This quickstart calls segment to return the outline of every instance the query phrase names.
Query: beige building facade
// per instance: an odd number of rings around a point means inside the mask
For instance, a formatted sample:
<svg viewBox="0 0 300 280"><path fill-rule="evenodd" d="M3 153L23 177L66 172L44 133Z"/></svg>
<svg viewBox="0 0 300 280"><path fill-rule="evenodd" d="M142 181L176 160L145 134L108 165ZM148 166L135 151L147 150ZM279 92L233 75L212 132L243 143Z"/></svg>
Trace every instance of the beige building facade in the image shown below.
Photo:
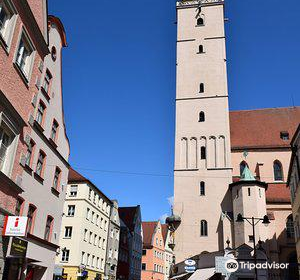
<svg viewBox="0 0 300 280"><path fill-rule="evenodd" d="M228 106L224 20L224 0L208 0L204 1L177 1L177 64L175 159L174 182L174 214L182 219L176 231L174 252L177 264L197 255L224 251L228 243L232 249L240 246L253 247L253 235L251 226L245 223L239 224L235 222L238 214L248 217L263 218L266 214L271 222L267 228L260 223L255 227L256 241L261 240L270 261L293 263L295 250L294 235L292 224L291 205L287 183L288 169L291 153L290 138L294 133L300 120L300 107L234 111L230 112ZM273 279L292 279L296 273L292 269L288 271L269 271ZM244 171L248 174L246 180L243 176ZM203 267L209 264L204 260ZM199 259L206 259L204 255Z"/></svg>
<svg viewBox="0 0 300 280"><path fill-rule="evenodd" d="M175 248L176 262L181 261L202 251L214 251L224 247L225 242L222 229L221 212L232 211L232 207L227 191L232 179L230 148L229 115L226 66L225 38L224 27L224 9L222 1L217 1L214 5L204 4L198 9L198 1L182 1L177 3L177 22L178 26L177 39L177 77L176 100L175 170L174 175L174 213L180 216L182 221L176 233L176 244Z"/></svg>
<svg viewBox="0 0 300 280"><path fill-rule="evenodd" d="M70 168L69 181L66 193L66 198L64 206L64 213L62 221L60 244L60 252L56 260L57 264L63 267L63 273L68 280L75 279L79 276L87 276L87 279L104 279L105 265L107 261L107 244L111 209L112 201L103 194L94 184L74 170Z"/></svg>

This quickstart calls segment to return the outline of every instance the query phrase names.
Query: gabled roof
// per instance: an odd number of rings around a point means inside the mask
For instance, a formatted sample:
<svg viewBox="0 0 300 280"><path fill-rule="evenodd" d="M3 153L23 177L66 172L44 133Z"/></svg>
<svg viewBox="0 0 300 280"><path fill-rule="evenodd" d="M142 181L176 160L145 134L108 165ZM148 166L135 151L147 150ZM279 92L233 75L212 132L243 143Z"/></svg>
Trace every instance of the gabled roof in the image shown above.
<svg viewBox="0 0 300 280"><path fill-rule="evenodd" d="M143 247L147 247L152 246L152 241L154 233L158 223L159 222L156 221L152 222L142 222L143 236Z"/></svg>
<svg viewBox="0 0 300 280"><path fill-rule="evenodd" d="M290 141L281 139L279 134L282 132L288 132L291 139L300 123L300 107L289 107L285 108L276 108L240 111L230 111L230 123L231 145L232 149L261 148L290 148Z"/></svg>
<svg viewBox="0 0 300 280"><path fill-rule="evenodd" d="M69 170L68 181L69 183L76 182L90 182L89 180L78 172L76 171L75 171L71 166Z"/></svg>
<svg viewBox="0 0 300 280"><path fill-rule="evenodd" d="M123 221L130 231L133 231L135 226L135 218L136 214L139 210L140 206L138 205L139 206L127 207L119 207L118 210L120 219Z"/></svg>
<svg viewBox="0 0 300 280"><path fill-rule="evenodd" d="M71 167L69 168L68 183L68 184L81 183L86 183L90 185L91 185L98 190L101 195L107 199L110 203L110 204L114 204L113 203L101 190L88 179L75 170Z"/></svg>

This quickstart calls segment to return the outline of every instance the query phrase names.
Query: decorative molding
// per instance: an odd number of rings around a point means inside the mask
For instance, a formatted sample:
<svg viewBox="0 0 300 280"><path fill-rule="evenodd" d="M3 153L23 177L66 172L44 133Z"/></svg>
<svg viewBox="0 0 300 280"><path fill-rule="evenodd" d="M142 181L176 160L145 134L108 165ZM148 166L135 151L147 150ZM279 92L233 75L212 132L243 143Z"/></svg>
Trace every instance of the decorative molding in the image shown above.
<svg viewBox="0 0 300 280"><path fill-rule="evenodd" d="M177 2L177 8L186 7L196 7L210 5L220 4L224 4L224 0L182 0Z"/></svg>

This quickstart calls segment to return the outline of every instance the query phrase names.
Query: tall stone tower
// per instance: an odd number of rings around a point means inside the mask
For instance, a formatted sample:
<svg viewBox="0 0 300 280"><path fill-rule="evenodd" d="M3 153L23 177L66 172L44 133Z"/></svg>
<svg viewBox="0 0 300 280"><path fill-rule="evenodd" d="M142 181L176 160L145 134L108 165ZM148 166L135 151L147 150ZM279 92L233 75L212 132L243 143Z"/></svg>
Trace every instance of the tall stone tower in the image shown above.
<svg viewBox="0 0 300 280"><path fill-rule="evenodd" d="M177 22L178 26L177 43L177 72L176 105L176 131L174 185L174 214L179 215L182 221L176 232L175 245L176 263L204 251L212 252L223 249L227 239L231 239L232 232L230 218L232 211L231 195L227 189L232 180L232 174L230 154L230 143L229 118L224 23L224 0L214 0L192 1L183 0L177 3Z"/></svg>

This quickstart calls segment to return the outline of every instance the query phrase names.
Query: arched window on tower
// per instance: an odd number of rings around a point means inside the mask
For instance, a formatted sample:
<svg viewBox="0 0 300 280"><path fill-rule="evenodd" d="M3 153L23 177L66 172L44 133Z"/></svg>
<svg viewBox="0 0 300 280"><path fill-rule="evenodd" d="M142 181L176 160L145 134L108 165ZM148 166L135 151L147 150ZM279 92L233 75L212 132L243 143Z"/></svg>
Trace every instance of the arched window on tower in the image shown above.
<svg viewBox="0 0 300 280"><path fill-rule="evenodd" d="M204 83L200 83L199 89L199 93L204 93Z"/></svg>
<svg viewBox="0 0 300 280"><path fill-rule="evenodd" d="M207 221L205 220L201 220L201 224L200 233L201 236L207 236L208 234Z"/></svg>
<svg viewBox="0 0 300 280"><path fill-rule="evenodd" d="M293 218L291 213L287 218L286 223L286 232L287 238L294 238L294 231Z"/></svg>
<svg viewBox="0 0 300 280"><path fill-rule="evenodd" d="M248 164L244 161L243 160L240 164L240 175L241 177L246 166L248 167Z"/></svg>
<svg viewBox="0 0 300 280"><path fill-rule="evenodd" d="M197 20L197 25L199 26L200 25L204 25L204 19L201 17L200 16Z"/></svg>
<svg viewBox="0 0 300 280"><path fill-rule="evenodd" d="M205 146L201 146L200 150L201 158L202 159L206 159L206 147Z"/></svg>
<svg viewBox="0 0 300 280"><path fill-rule="evenodd" d="M204 122L205 120L205 114L202 110L199 114L199 122Z"/></svg>
<svg viewBox="0 0 300 280"><path fill-rule="evenodd" d="M201 181L200 184L200 194L201 196L205 196L205 182Z"/></svg>
<svg viewBox="0 0 300 280"><path fill-rule="evenodd" d="M204 53L204 49L203 45L199 45L198 53Z"/></svg>
<svg viewBox="0 0 300 280"><path fill-rule="evenodd" d="M275 181L283 181L283 174L282 165L280 161L276 160L273 164L274 178Z"/></svg>

